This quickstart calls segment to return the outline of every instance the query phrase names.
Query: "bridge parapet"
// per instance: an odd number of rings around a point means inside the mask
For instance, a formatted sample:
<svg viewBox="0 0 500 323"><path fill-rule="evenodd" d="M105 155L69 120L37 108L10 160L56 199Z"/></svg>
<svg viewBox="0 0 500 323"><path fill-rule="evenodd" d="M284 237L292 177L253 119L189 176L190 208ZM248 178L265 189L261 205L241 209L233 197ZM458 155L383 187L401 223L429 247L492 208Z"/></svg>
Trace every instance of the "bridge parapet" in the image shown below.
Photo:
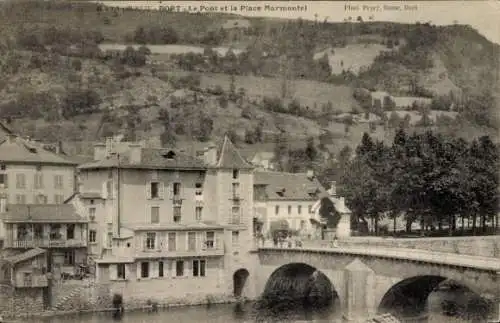
<svg viewBox="0 0 500 323"><path fill-rule="evenodd" d="M491 258L500 258L500 234L493 236L463 237L425 238L393 238L371 237L352 237L339 239L338 244L343 247L362 247L385 248L401 248L406 249L429 250L450 254L455 254L486 257ZM331 246L331 241L323 240L303 240L301 243L303 247L318 248L325 248ZM267 240L263 242L261 241L256 242L256 248L261 247L274 247L273 241ZM282 246L287 247L286 242Z"/></svg>

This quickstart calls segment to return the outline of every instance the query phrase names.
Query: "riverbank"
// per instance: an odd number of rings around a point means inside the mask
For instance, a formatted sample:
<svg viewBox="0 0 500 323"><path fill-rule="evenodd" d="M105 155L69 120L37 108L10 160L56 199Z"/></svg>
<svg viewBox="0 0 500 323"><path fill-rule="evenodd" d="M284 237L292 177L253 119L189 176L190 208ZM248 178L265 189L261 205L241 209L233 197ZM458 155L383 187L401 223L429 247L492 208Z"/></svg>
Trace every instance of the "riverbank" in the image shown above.
<svg viewBox="0 0 500 323"><path fill-rule="evenodd" d="M124 308L125 312L150 312L162 309L189 307L205 306L227 304L247 303L251 301L251 299L219 296L213 296L211 297L206 297L205 300L194 300L180 299L176 301L166 303L154 302L150 302L150 304L144 305L131 304L131 305L124 304ZM114 308L95 308L93 309L83 309L66 311L60 310L48 310L37 313L29 313L15 314L3 313L2 316L4 320L8 320L45 318L65 316L75 316L89 314L103 313L116 311Z"/></svg>

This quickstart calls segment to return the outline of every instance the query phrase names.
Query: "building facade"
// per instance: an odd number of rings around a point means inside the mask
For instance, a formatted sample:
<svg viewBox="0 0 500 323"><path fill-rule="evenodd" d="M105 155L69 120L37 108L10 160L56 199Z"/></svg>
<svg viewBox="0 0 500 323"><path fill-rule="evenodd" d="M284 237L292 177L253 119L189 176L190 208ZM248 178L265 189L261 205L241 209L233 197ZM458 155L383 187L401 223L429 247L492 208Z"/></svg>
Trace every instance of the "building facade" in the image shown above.
<svg viewBox="0 0 500 323"><path fill-rule="evenodd" d="M99 282L109 284L112 290L142 302L153 300L162 302L172 298L187 297L207 297L211 295L233 295L233 274L241 268L246 268L247 255L253 243L252 219L253 201L253 168L241 156L226 136L218 154L216 146L204 151L203 156L193 157L174 150L146 148L139 145L132 145L118 152L109 145L96 145L94 162L79 166L80 191L71 204L90 215L89 236L90 252L96 264L96 277Z"/></svg>
<svg viewBox="0 0 500 323"><path fill-rule="evenodd" d="M255 206L255 215L262 224L262 233L269 238L274 223L285 221L288 223L288 229L295 232L300 236L304 238L312 237L316 230L314 223L310 220L314 218L313 206L317 201L320 194L325 191L312 172L306 173L289 173L265 171L255 172L254 188Z"/></svg>
<svg viewBox="0 0 500 323"><path fill-rule="evenodd" d="M49 151L29 141L10 134L0 141L0 195L10 204L61 204L75 192L75 178L76 162L68 160L57 154Z"/></svg>

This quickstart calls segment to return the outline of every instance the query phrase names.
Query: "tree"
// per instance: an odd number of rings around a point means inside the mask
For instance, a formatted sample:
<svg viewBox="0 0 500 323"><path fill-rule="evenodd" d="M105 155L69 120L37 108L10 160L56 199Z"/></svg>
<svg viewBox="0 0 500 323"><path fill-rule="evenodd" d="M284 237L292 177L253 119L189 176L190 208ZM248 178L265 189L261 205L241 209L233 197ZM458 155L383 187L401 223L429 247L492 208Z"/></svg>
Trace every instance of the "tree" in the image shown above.
<svg viewBox="0 0 500 323"><path fill-rule="evenodd" d="M390 115L388 122L388 124L389 128L393 129L397 128L401 126L402 121L397 112L393 111Z"/></svg>
<svg viewBox="0 0 500 323"><path fill-rule="evenodd" d="M312 162L315 161L318 156L318 151L315 145L313 137L309 137L307 140L307 144L305 152L307 157L311 163Z"/></svg>

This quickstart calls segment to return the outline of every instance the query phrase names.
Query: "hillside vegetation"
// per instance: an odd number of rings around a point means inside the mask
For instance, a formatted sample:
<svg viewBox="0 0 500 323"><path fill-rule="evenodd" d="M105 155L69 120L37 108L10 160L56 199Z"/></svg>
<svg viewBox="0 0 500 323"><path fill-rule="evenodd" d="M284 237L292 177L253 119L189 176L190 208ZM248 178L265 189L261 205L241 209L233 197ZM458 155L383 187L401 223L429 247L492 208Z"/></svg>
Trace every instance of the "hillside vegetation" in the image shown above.
<svg viewBox="0 0 500 323"><path fill-rule="evenodd" d="M375 123L356 123L350 117L339 120L335 117L344 112L358 114L371 112L384 117L383 109L367 105L354 94L356 89L383 90L395 95L433 97L433 106L445 107L456 106L460 116L454 121L407 123L407 130L434 129L451 135L462 134L470 138L483 134L496 134L499 45L491 43L470 27L461 25L438 27L426 24L413 25L377 22L347 23L332 23L256 18L246 18L253 25L245 30L226 30L219 27L233 16L218 14L207 15L108 8L96 4L56 1L17 1L5 3L0 11L0 72L0 113L12 126L23 134L51 141L59 140L89 142L120 133L128 139L154 139L168 146L180 141L207 141L228 132L237 143L262 144L283 136L292 140L316 137L322 149L337 153L346 145L353 147L360 141L363 132L370 132L374 138L391 141L395 131L383 118ZM147 45L181 44L204 47L204 52L152 55ZM102 51L98 46L103 43L137 45L121 51ZM213 48L227 46L240 51L228 49L222 57ZM423 115L429 111L418 111Z"/></svg>

